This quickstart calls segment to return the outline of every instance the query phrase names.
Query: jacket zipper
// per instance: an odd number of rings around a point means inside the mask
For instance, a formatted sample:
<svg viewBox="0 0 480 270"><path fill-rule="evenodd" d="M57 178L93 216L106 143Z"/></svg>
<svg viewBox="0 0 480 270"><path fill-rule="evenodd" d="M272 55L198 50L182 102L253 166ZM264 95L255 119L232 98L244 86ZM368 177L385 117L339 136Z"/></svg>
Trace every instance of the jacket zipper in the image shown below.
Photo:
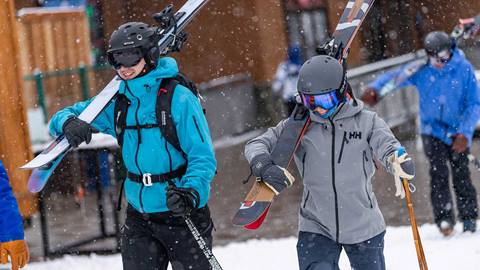
<svg viewBox="0 0 480 270"><path fill-rule="evenodd" d="M201 133L197 122L195 116L192 116L196 129L200 137L202 142L204 142L204 139Z"/></svg>
<svg viewBox="0 0 480 270"><path fill-rule="evenodd" d="M137 129L138 134L138 138L137 147L135 155L135 163L140 175L143 175L138 162L138 157L141 141L141 133L140 129ZM127 82L125 82L126 86L126 88L130 93L137 101L138 103L137 107L135 111L135 117L137 127L139 125L138 114L139 109L141 104L139 98L134 95L130 89L127 84ZM142 199L142 194L144 187L143 183L140 188L139 195L140 210L143 214L144 210Z"/></svg>
<svg viewBox="0 0 480 270"><path fill-rule="evenodd" d="M302 158L302 172L301 177L303 180L305 171L305 166L306 152L305 152Z"/></svg>
<svg viewBox="0 0 480 270"><path fill-rule="evenodd" d="M331 157L332 177L332 185L334 194L335 210L336 234L336 241L338 244L339 240L339 224L338 205L338 201L335 182L335 127L333 122L329 117L329 120L332 126L332 146Z"/></svg>
<svg viewBox="0 0 480 270"><path fill-rule="evenodd" d="M303 208L307 207L306 206L306 204L309 198L310 192L311 191L307 190L307 194L303 204Z"/></svg>
<svg viewBox="0 0 480 270"><path fill-rule="evenodd" d="M365 161L368 161L367 154L366 156L366 152L364 149L363 154L362 162L363 166L363 170L365 177L365 189L367 196L368 199L370 204L370 208L373 208L373 204L370 196L368 190L368 179L366 170L365 165Z"/></svg>
<svg viewBox="0 0 480 270"><path fill-rule="evenodd" d="M348 145L349 142L347 138L347 133L348 132L344 131L344 134L342 142L339 156L338 161L338 163L341 163L341 160L343 153L345 143L347 143Z"/></svg>

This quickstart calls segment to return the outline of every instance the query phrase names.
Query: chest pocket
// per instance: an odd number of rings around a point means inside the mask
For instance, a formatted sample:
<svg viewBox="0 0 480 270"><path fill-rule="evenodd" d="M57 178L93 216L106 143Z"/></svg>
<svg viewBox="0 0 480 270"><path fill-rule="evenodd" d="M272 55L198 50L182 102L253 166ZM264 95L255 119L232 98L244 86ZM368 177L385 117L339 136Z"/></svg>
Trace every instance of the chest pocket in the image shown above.
<svg viewBox="0 0 480 270"><path fill-rule="evenodd" d="M359 144L364 144L366 141L366 135L364 131L358 130L352 131L344 130L343 132L342 139L340 147L340 151L338 156L337 163L341 163L346 151L347 146L348 147L354 147Z"/></svg>

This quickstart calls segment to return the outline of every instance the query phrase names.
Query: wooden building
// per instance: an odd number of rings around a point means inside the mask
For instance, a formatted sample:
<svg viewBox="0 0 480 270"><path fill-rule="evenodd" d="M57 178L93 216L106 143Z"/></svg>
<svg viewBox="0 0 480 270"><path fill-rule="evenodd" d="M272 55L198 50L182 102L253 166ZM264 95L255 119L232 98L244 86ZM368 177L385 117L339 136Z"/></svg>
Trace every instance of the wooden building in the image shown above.
<svg viewBox="0 0 480 270"><path fill-rule="evenodd" d="M305 57L312 57L315 47L322 43L333 30L340 15L344 8L346 1L321 0L245 0L239 1L211 0L195 20L195 26L190 26L188 30L190 34L188 48L177 56L183 70L196 81L205 81L222 76L246 72L251 73L258 84L270 81L278 64L285 59L287 43L300 43L303 47ZM480 13L480 2L475 0L456 1L442 0L425 0L421 1L409 0L377 0L352 47L349 63L350 67L405 53L421 47L421 40L427 32L440 29L449 32L460 18L470 17ZM152 23L151 14L160 11L167 3L173 3L177 9L186 1L112 0L85 0L94 12L94 16L91 20L93 47L104 47L112 31L122 23L134 20ZM36 1L30 0L16 0L17 8L34 6Z"/></svg>

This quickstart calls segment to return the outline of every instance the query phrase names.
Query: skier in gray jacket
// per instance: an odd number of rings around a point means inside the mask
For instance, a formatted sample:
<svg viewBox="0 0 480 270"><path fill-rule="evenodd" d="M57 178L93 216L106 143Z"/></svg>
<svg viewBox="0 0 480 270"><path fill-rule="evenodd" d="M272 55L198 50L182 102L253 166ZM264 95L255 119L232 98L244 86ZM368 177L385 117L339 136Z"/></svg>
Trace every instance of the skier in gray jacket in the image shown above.
<svg viewBox="0 0 480 270"><path fill-rule="evenodd" d="M297 248L300 270L338 269L339 252L344 248L354 269L369 270L384 270L383 242L386 226L372 187L371 180L375 172L374 158L378 159L388 172L395 175L396 195L403 198L405 194L401 181L402 177L409 180L414 177L414 164L385 122L374 113L363 109L363 103L347 93L350 87L346 80L345 69L336 59L329 56L321 55L310 59L301 67L297 88L303 103L309 110L312 121L295 154L295 161L303 181L304 188L299 217L299 236ZM254 175L260 178L277 194L293 183L292 176L283 168L273 163L270 153L275 146L280 133L289 131L283 129L288 118L260 136L248 142L245 149L245 154Z"/></svg>

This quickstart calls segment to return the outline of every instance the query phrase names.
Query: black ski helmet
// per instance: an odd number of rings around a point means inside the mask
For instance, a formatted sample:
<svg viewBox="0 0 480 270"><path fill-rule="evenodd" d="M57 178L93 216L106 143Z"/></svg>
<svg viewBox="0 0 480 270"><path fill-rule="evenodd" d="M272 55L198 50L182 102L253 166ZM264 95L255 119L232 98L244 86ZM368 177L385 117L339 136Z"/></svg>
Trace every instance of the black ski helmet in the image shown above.
<svg viewBox="0 0 480 270"><path fill-rule="evenodd" d="M444 50L451 50L453 45L451 39L448 35L448 34L442 31L434 31L429 33L428 33L424 40L424 47L427 54L436 54Z"/></svg>
<svg viewBox="0 0 480 270"><path fill-rule="evenodd" d="M116 51L126 50L136 48L141 49L146 63L151 67L156 67L157 62L159 55L159 51L157 43L157 37L155 28L149 26L142 22L129 22L119 26L119 28L113 32L109 41L109 46L107 52L107 58L109 63L113 66L113 53Z"/></svg>
<svg viewBox="0 0 480 270"><path fill-rule="evenodd" d="M337 96L342 101L345 95L346 85L346 73L344 68L337 59L327 55L319 55L313 57L305 62L300 69L297 85L297 89L299 93L309 95L315 95L327 93L336 90Z"/></svg>

